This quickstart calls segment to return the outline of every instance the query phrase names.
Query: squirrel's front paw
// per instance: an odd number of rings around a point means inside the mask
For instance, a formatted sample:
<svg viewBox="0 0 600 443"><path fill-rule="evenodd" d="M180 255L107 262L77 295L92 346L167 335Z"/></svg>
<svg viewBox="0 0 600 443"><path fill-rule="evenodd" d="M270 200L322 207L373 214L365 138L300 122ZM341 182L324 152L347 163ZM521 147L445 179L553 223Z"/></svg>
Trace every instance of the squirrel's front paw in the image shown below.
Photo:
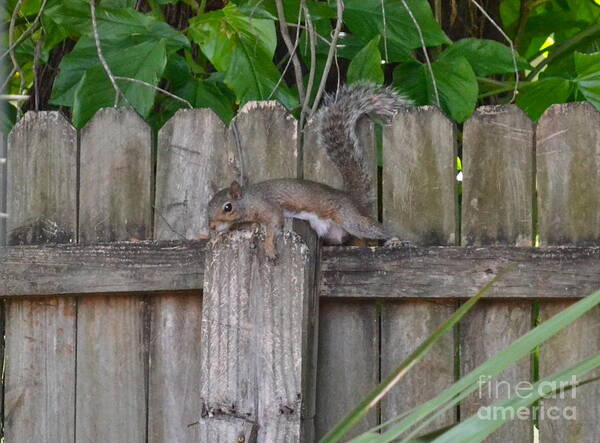
<svg viewBox="0 0 600 443"><path fill-rule="evenodd" d="M267 243L266 245L265 243L265 254L270 263L274 263L277 261L278 255L275 247Z"/></svg>

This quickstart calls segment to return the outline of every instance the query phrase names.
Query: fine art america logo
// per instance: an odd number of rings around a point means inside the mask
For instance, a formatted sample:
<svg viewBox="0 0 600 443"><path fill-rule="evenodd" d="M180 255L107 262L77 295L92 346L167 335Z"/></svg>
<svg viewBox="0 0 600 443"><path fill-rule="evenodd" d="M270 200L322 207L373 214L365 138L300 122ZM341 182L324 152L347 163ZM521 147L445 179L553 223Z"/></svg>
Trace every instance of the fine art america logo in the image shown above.
<svg viewBox="0 0 600 443"><path fill-rule="evenodd" d="M510 420L514 419L527 420L531 419L550 420L562 419L567 420L577 420L576 407L569 404L569 400L575 400L577 394L576 390L577 380L574 375L569 381L556 382L544 381L534 384L527 381L519 382L512 390L510 382L504 381L492 381L490 376L480 376L478 383L479 387L479 399L490 400L486 402L493 403L510 397L523 399L530 398L532 394L541 399L535 407L523 406L511 406L495 405L482 407L477 411L478 418L486 420ZM558 405L554 402L544 402L550 399L565 400Z"/></svg>

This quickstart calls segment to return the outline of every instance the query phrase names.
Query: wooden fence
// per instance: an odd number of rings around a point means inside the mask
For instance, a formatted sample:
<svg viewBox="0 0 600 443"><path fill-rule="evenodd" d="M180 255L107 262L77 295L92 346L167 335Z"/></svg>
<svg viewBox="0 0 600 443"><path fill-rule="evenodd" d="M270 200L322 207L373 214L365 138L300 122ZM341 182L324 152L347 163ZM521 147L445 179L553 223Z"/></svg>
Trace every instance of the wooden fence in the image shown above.
<svg viewBox="0 0 600 443"><path fill-rule="evenodd" d="M314 145L314 133L308 128L301 148L296 134L297 122L279 105L270 102L247 104L228 127L209 110L181 110L156 134L130 109L104 109L80 132L56 112L27 113L7 137L7 234L0 233L9 245L0 250L0 289L4 335L3 419L5 442L176 442L313 441L325 433L465 300L509 263L519 263L463 321L430 352L353 432L353 436L431 398L533 327L600 286L600 114L589 104L554 105L535 126L517 107L482 107L464 124L461 143L463 168L462 196L456 182L457 129L437 110L429 107L405 109L383 133L380 211L384 224L420 246L413 249L319 247L305 225L281 239L282 255L275 266L264 259L257 231L234 232L209 245L195 239L207 234L206 203L216 189L243 175L250 182L298 175L339 186L340 176ZM528 358L502 373L497 384L500 396L486 388L438 417L427 430L450 424L507 395L506 387L541 378L600 351L600 309L596 309L542 346L536 358ZM544 400L544 406L576 407L576 417L539 417L539 442L596 442L600 433L600 384L593 383L577 390L575 398ZM530 442L533 438L533 419L514 420L488 439L495 442ZM361 128L362 142L375 147L375 129L366 122Z"/></svg>

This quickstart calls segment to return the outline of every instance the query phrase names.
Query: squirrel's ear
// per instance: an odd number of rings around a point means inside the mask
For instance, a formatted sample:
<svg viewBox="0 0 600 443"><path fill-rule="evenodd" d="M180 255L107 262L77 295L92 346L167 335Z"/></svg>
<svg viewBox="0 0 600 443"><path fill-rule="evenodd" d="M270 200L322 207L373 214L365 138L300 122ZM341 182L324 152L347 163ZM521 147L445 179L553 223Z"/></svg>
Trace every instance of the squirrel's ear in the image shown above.
<svg viewBox="0 0 600 443"><path fill-rule="evenodd" d="M240 199L242 195L242 192L240 184L237 181L233 181L230 186L229 189L229 194L231 198L236 199Z"/></svg>

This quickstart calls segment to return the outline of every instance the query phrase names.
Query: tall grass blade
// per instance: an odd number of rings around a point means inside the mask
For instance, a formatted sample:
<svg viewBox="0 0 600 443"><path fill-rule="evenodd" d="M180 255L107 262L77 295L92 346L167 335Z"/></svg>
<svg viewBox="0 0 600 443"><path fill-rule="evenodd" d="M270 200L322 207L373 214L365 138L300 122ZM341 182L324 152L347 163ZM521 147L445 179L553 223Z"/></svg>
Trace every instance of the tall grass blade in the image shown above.
<svg viewBox="0 0 600 443"><path fill-rule="evenodd" d="M412 353L355 408L339 423L321 439L321 443L328 443L337 442L347 434L356 424L362 420L369 410L377 404L386 393L390 391L407 372L457 323L492 286L508 272L512 269L514 265L510 265L503 269L474 296L465 303L429 337Z"/></svg>

